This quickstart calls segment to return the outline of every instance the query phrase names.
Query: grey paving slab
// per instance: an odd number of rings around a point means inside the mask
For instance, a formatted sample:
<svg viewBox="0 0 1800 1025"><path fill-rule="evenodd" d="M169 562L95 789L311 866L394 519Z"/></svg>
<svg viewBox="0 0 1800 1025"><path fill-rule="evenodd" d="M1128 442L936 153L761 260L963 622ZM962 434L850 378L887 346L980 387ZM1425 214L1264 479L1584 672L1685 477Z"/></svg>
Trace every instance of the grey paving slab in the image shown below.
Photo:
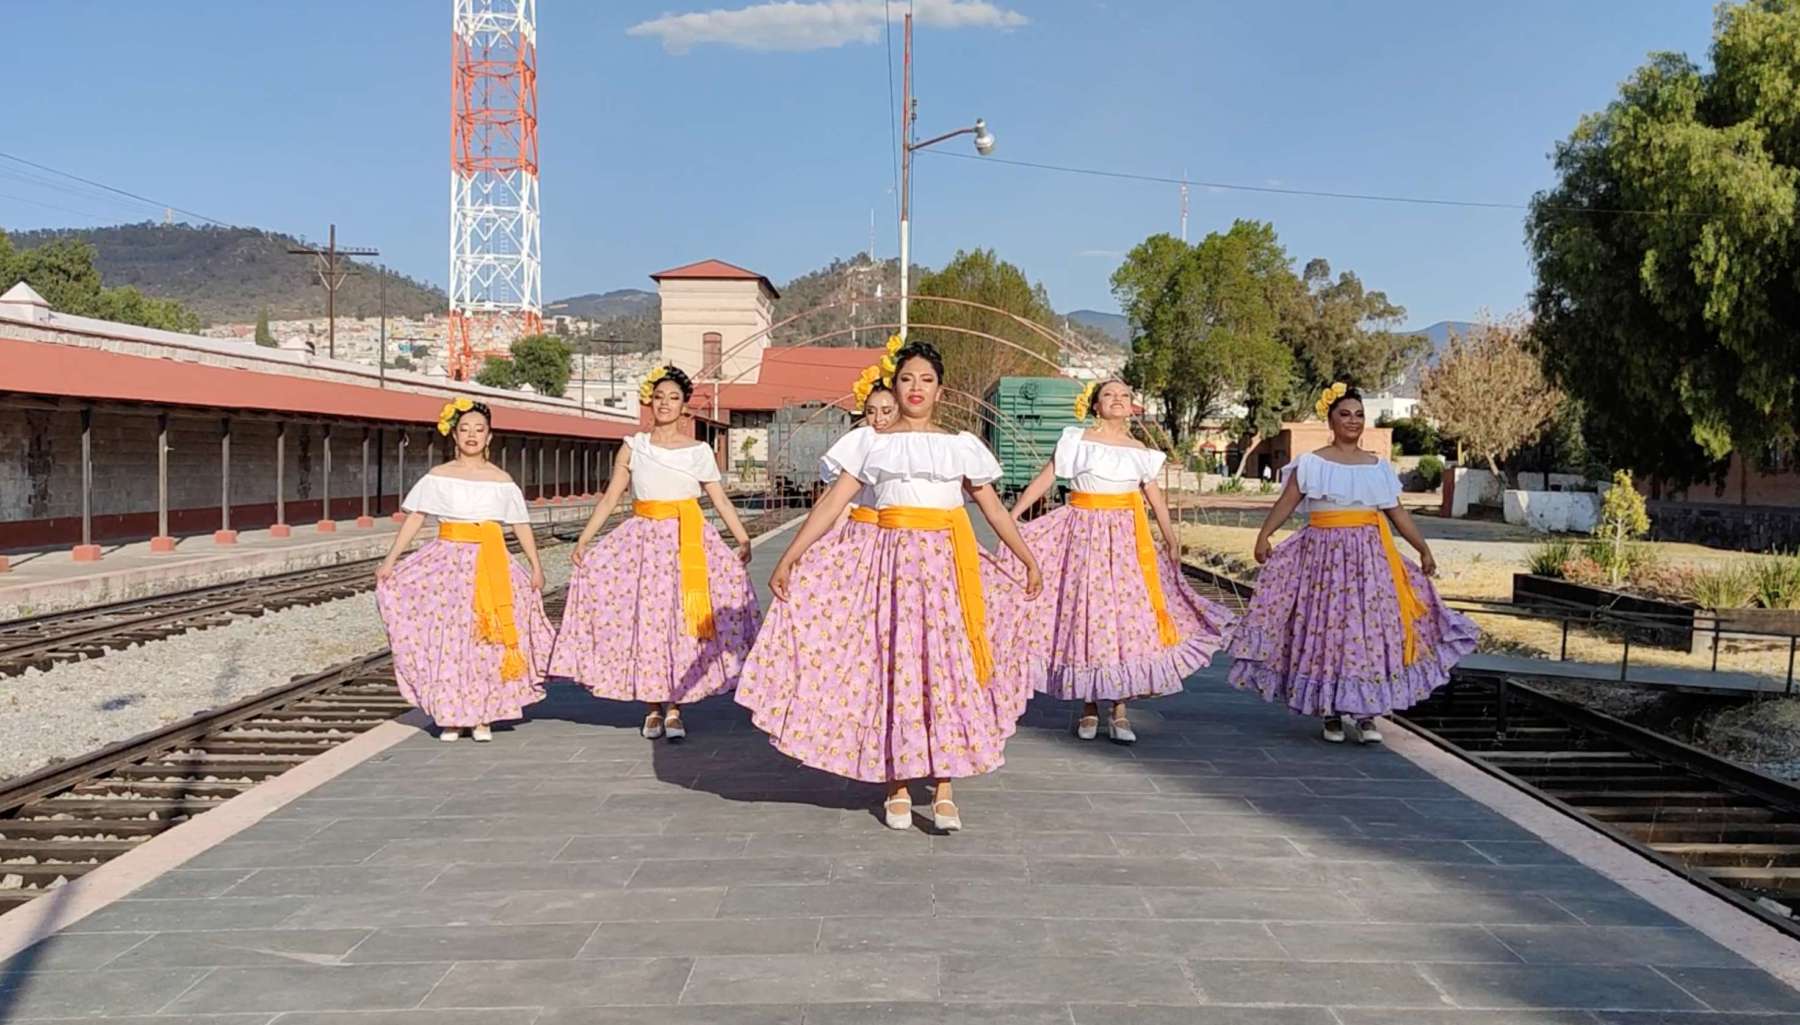
<svg viewBox="0 0 1800 1025"><path fill-rule="evenodd" d="M907 955L814 954L798 955L703 957L695 960L692 975L681 997L682 1004L720 1004L868 1002L930 1000L939 996L939 969L937 957Z"/></svg>
<svg viewBox="0 0 1800 1025"><path fill-rule="evenodd" d="M182 994L208 974L206 969L181 969L12 973L0 979L0 1022L15 1018L98 1017L135 1014L156 1010Z"/></svg>
<svg viewBox="0 0 1800 1025"><path fill-rule="evenodd" d="M796 1006L770 1005L716 1005L698 1006L656 1007L649 1017L643 1008L625 1007L546 1008L532 1025L646 1025L647 1018L657 1025L813 1025L815 1010ZM873 1020L863 1019L869 1025L876 1025Z"/></svg>
<svg viewBox="0 0 1800 1025"><path fill-rule="evenodd" d="M668 1005L676 1003L693 965L684 958L616 958L583 960L475 962L457 963L425 1001L424 1006L451 1008L515 1006L523 996L544 1007L575 1007L637 1005Z"/></svg>
<svg viewBox="0 0 1800 1025"><path fill-rule="evenodd" d="M290 913L279 923L285 928L313 929L357 928L370 929L387 927L475 925L495 922L511 897L503 894L486 894L454 901L424 900L416 892L396 895L372 896L317 896L305 898L290 898Z"/></svg>
<svg viewBox="0 0 1800 1025"><path fill-rule="evenodd" d="M1279 1003L1341 1007L1368 1006L1401 1009L1440 1007L1446 1002L1438 990L1416 965L1360 962L1310 962L1300 971L1292 964L1276 961L1192 961L1187 963L1195 984L1208 1003L1250 1004L1255 1003ZM1396 1013L1396 1020L1404 1020L1404 1015Z"/></svg>
<svg viewBox="0 0 1800 1025"><path fill-rule="evenodd" d="M253 874L254 869L221 869L183 868L167 872L134 891L132 895L136 899L201 898L223 895Z"/></svg>
<svg viewBox="0 0 1800 1025"><path fill-rule="evenodd" d="M633 921L710 920L718 916L727 892L724 887L692 887L688 888L575 891L540 891L515 894L496 907L491 916L493 921L511 923Z"/></svg>
<svg viewBox="0 0 1800 1025"><path fill-rule="evenodd" d="M226 895L234 897L328 896L376 896L420 894L431 880L437 870L420 871L410 867L357 865L346 866L258 869L227 890Z"/></svg>
<svg viewBox="0 0 1800 1025"><path fill-rule="evenodd" d="M239 898L223 897L161 900L126 899L108 906L64 928L64 933L103 932L143 932L273 928L300 909L303 902L296 898Z"/></svg>
<svg viewBox="0 0 1800 1025"><path fill-rule="evenodd" d="M929 891L914 884L862 882L804 886L782 885L735 885L729 888L718 910L719 917L827 917L850 916L926 917L934 913Z"/></svg>
<svg viewBox="0 0 1800 1025"><path fill-rule="evenodd" d="M1482 926L1383 925L1318 923L1274 923L1268 927L1287 955L1298 961L1352 962L1481 962L1520 963L1519 955Z"/></svg>
<svg viewBox="0 0 1800 1025"><path fill-rule="evenodd" d="M582 948L579 957L706 956L768 954L807 954L816 950L823 920L818 918L763 918L738 920L618 921L600 923Z"/></svg>
<svg viewBox="0 0 1800 1025"><path fill-rule="evenodd" d="M456 1010L434 1009L429 1010L293 1012L283 1014L276 1018L275 1025L532 1025L541 1020L541 1010L536 1007L486 1008L478 1010Z"/></svg>
<svg viewBox="0 0 1800 1025"><path fill-rule="evenodd" d="M293 967L227 967L210 970L199 982L161 1009L163 1013L178 1014L253 1011L337 1011L403 1009L415 1007L447 973L449 966L440 964L416 964L408 965L340 965Z"/></svg>
<svg viewBox="0 0 1800 1025"><path fill-rule="evenodd" d="M1528 964L1648 964L1667 966L1744 968L1749 966L1741 957L1695 930L1684 927L1490 926L1487 930Z"/></svg>
<svg viewBox="0 0 1800 1025"><path fill-rule="evenodd" d="M381 840L359 841L328 839L296 842L268 841L241 841L213 848L186 863L186 869L248 869L353 865L366 861L386 845Z"/></svg>
<svg viewBox="0 0 1800 1025"><path fill-rule="evenodd" d="M147 940L153 933L115 932L77 933L63 932L48 937L0 964L0 978L31 971L48 972L99 968Z"/></svg>
<svg viewBox="0 0 1800 1025"><path fill-rule="evenodd" d="M1457 965L1435 964L1420 967L1453 1003L1466 1007L1591 1008L1661 1010L1693 1010L1707 1007L1666 976L1647 966L1621 966Z"/></svg>
<svg viewBox="0 0 1800 1025"><path fill-rule="evenodd" d="M1069 958L992 953L944 956L941 960L943 998L952 1002L1020 1002L1045 1001L1064 1002L1091 997L1095 986L1102 983L1114 992L1130 993L1134 1001L1175 1006L1199 1004L1198 996L1181 962L1175 959L1106 956L1082 957L1080 971L1071 971Z"/></svg>
<svg viewBox="0 0 1800 1025"><path fill-rule="evenodd" d="M108 968L158 968L317 964L335 964L370 935L368 930L347 929L339 930L245 930L225 932L191 932L159 933L108 963Z"/></svg>
<svg viewBox="0 0 1800 1025"><path fill-rule="evenodd" d="M1069 1010L1062 1004L1031 1004L953 1005L932 1002L928 1003L831 1004L810 1006L806 1010L805 1025L1071 1025Z"/></svg>
<svg viewBox="0 0 1800 1025"><path fill-rule="evenodd" d="M344 959L352 963L390 963L572 959L593 932L592 925L572 924L427 926L387 928L374 931Z"/></svg>
<svg viewBox="0 0 1800 1025"><path fill-rule="evenodd" d="M1217 1006L1183 1007L1128 1005L1099 1003L1073 1006L1069 1010L1075 1025L1339 1025L1331 1010L1321 1007L1223 1007ZM1413 1020L1409 1011L1406 1021L1410 1024ZM1383 1025L1394 1025L1391 1018Z"/></svg>
<svg viewBox="0 0 1800 1025"><path fill-rule="evenodd" d="M1800 994L1760 971L1699 967L1658 968L1659 974L1673 982L1712 1010L1727 1012L1749 1012L1800 1016Z"/></svg>

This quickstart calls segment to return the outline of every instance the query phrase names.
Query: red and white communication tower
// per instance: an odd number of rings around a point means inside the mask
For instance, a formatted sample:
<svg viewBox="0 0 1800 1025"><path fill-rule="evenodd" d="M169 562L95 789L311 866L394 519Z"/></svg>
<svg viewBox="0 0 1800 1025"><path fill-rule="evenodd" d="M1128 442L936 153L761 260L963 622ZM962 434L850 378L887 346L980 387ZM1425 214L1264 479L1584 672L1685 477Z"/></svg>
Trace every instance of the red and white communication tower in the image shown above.
<svg viewBox="0 0 1800 1025"><path fill-rule="evenodd" d="M450 330L447 369L454 379L466 379L476 372L487 355L506 353L514 340L541 330L540 224L536 95L536 0L453 0L452 103L450 207Z"/></svg>

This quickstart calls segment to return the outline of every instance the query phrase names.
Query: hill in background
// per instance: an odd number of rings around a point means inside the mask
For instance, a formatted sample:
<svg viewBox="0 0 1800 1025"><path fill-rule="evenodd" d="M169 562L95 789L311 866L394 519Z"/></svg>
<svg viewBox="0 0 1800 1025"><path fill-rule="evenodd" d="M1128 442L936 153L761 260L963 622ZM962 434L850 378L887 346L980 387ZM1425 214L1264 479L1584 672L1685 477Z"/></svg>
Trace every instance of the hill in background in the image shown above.
<svg viewBox="0 0 1800 1025"><path fill-rule="evenodd" d="M252 322L265 307L274 320L322 317L327 301L310 258L288 254L288 247L300 244L294 237L247 228L147 223L83 229L49 229L8 234L16 248L27 249L61 238L87 243L95 249L95 264L108 286L132 285L148 296L176 300L210 324ZM421 316L444 313L448 304L444 291L399 274L387 271L387 308L390 316ZM357 261L343 261L353 272L337 293L337 312L343 316L376 316L380 311L378 270Z"/></svg>
<svg viewBox="0 0 1800 1025"><path fill-rule="evenodd" d="M1418 399L1421 375L1424 368L1435 361L1447 348L1452 335L1464 335L1477 325L1470 322L1454 321L1441 321L1421 329L1404 331L1399 333L1425 337L1430 343L1430 349L1420 360L1406 370L1389 390L1395 396Z"/></svg>
<svg viewBox="0 0 1800 1025"><path fill-rule="evenodd" d="M1067 319L1073 323L1099 332L1109 338L1118 346L1128 346L1130 342L1130 327L1128 318L1123 315L1092 310L1082 309L1066 314Z"/></svg>

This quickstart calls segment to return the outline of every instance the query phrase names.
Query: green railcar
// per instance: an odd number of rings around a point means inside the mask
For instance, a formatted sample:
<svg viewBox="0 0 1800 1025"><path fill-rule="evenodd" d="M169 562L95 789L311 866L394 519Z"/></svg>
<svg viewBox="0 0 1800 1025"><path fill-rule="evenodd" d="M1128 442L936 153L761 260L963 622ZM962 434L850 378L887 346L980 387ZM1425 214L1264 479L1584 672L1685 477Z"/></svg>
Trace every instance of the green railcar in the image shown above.
<svg viewBox="0 0 1800 1025"><path fill-rule="evenodd" d="M1062 429L1075 424L1074 401L1086 382L1063 377L1002 377L990 388L984 399L990 408L984 411L983 436L1002 464L1004 476L996 485L1002 492L1015 492L1025 486L1051 456Z"/></svg>

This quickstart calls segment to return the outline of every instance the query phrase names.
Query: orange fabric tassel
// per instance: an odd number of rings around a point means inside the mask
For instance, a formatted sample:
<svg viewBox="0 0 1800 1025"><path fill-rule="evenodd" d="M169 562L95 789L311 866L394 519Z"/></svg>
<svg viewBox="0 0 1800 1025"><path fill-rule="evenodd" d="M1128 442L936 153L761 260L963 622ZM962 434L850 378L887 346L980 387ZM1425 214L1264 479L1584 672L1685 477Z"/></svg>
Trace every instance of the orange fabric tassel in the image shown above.
<svg viewBox="0 0 1800 1025"><path fill-rule="evenodd" d="M691 636L706 639L715 636L714 614L711 607L706 554L704 544L704 516L697 499L679 500L642 500L634 503L633 510L636 515L654 520L677 519L679 543L679 587L684 618L684 629Z"/></svg>
<svg viewBox="0 0 1800 1025"><path fill-rule="evenodd" d="M1113 494L1086 492L1072 492L1067 503L1076 508L1091 510L1130 509L1134 515L1135 541L1136 554L1158 625L1159 640L1165 646L1172 646L1179 642L1179 632L1167 610L1166 597L1160 582L1160 573L1156 563L1156 552L1142 493L1135 491Z"/></svg>
<svg viewBox="0 0 1800 1025"><path fill-rule="evenodd" d="M457 543L472 543L478 545L473 601L477 635L484 642L502 645L505 650L501 665L502 678L510 681L525 676L526 664L520 648L514 613L510 556L507 550L502 526L495 521L469 522L444 522L439 523L439 540Z"/></svg>
<svg viewBox="0 0 1800 1025"><path fill-rule="evenodd" d="M1308 514L1308 525L1313 528L1336 529L1373 526L1378 529L1397 596L1404 637L1403 664L1411 667L1418 658L1416 621L1425 615L1425 608L1411 588L1403 560L1393 539L1388 520L1381 512L1372 509L1319 511Z"/></svg>
<svg viewBox="0 0 1800 1025"><path fill-rule="evenodd" d="M985 684L993 675L993 659L985 622L985 604L981 588L979 570L979 549L968 514L964 508L944 509L916 507L885 507L877 512L877 522L881 528L935 531L949 531L965 630L969 636L977 680Z"/></svg>

